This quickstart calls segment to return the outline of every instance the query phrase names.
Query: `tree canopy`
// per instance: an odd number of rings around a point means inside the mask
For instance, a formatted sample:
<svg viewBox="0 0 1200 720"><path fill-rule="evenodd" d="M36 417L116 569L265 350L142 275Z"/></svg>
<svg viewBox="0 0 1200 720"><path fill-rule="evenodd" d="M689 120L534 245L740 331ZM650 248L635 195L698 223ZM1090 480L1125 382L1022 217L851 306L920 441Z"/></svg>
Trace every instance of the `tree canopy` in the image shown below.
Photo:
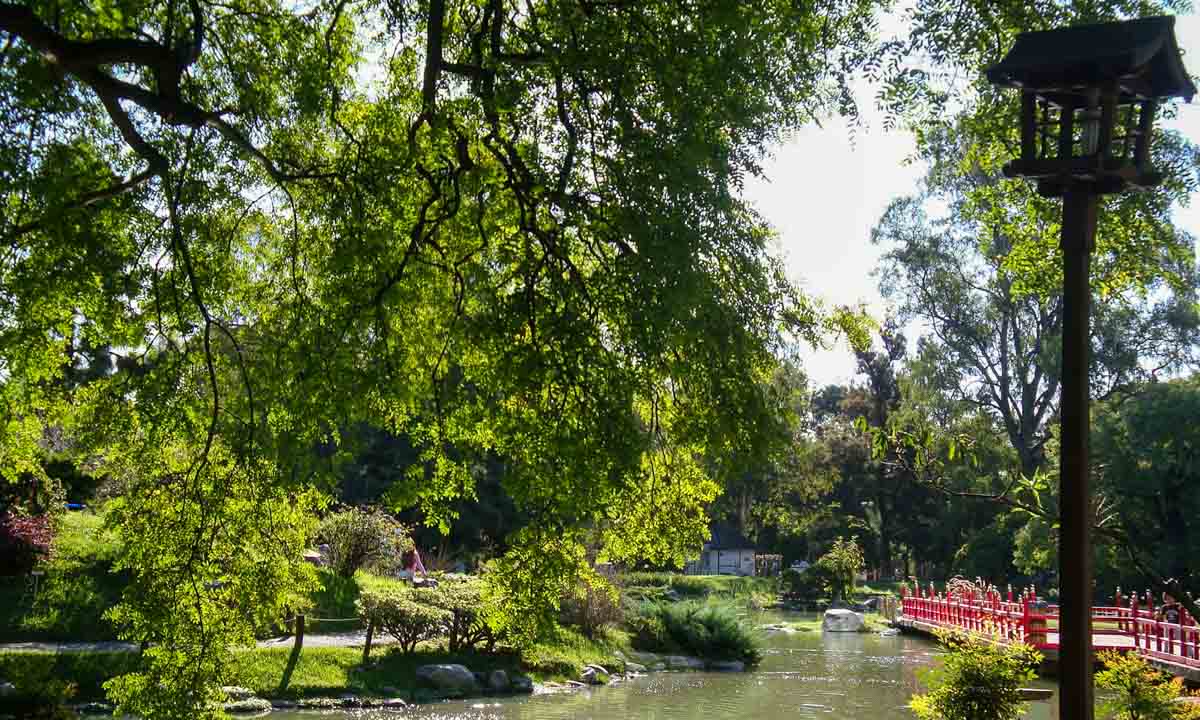
<svg viewBox="0 0 1200 720"><path fill-rule="evenodd" d="M926 117L949 91L921 62L976 72L1018 30L1105 13L1140 14L1158 5L973 0L965 5L922 0L909 11L907 38L881 43L877 0L766 1L668 0L38 0L0 5L0 476L12 482L44 483L46 452L65 453L118 488L114 514L133 584L114 616L127 637L153 643L145 670L113 683L121 709L149 718L209 713L226 652L252 641L255 626L299 607L314 577L299 559L338 472L360 457L362 427L403 439L408 463L400 497L438 528L449 528L462 501L473 498L481 463L503 463L502 488L522 517L488 590L507 594L498 625L527 623L544 616L590 557L679 563L705 537L707 508L725 484L779 461L793 432L778 416L789 394L775 381L785 345L839 329L865 339L851 313L826 309L790 284L768 247L773 232L739 192L768 149L789 131L835 112L855 113L848 84L863 73L885 83L880 101L897 119L924 127L919 150L930 153L945 126ZM981 122L1002 101L973 85L959 96L975 140L969 159L994 172L1012 124ZM1175 172L1175 185L1144 200L1146 221L1112 237L1111 259L1146 246L1188 175ZM1012 256L1033 289L1057 264L1035 242ZM972 195L965 207L987 222L1007 205ZM1146 281L1142 265L1113 263L1106 279Z"/></svg>

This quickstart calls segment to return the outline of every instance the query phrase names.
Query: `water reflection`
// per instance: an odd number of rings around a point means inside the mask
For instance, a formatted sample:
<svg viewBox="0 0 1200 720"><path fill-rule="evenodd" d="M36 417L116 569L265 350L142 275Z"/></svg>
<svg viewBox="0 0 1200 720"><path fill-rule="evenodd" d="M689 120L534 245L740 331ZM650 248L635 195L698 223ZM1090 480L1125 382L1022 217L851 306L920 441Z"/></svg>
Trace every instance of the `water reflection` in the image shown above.
<svg viewBox="0 0 1200 720"><path fill-rule="evenodd" d="M913 720L905 704L920 687L916 671L933 663L936 647L926 640L907 636L809 633L769 635L763 663L755 671L746 673L657 673L609 687L527 697L450 702L414 707L402 711L403 716L434 720L615 720L627 718L654 720L785 720L817 718L824 720ZM1056 701L1034 703L1028 720L1049 720L1057 717ZM394 717L396 712L355 712L352 716L373 720ZM313 718L312 713L272 714L272 720Z"/></svg>

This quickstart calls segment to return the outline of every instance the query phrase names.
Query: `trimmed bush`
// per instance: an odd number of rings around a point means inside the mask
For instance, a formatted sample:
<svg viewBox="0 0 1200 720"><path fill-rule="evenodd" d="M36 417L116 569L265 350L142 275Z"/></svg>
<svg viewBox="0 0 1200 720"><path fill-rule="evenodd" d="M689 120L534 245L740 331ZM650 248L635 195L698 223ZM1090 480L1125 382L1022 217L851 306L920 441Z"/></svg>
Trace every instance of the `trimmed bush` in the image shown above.
<svg viewBox="0 0 1200 720"><path fill-rule="evenodd" d="M633 645L639 649L655 652L677 652L709 660L721 661L736 660L749 665L757 664L761 659L760 641L752 628L740 618L732 606L721 603L682 602L678 603L643 603L629 623L633 636Z"/></svg>
<svg viewBox="0 0 1200 720"><path fill-rule="evenodd" d="M813 565L803 571L799 571L791 569L785 570L782 575L783 593L788 599L813 601L825 595L835 580L825 567L818 565Z"/></svg>
<svg viewBox="0 0 1200 720"><path fill-rule="evenodd" d="M419 642L444 635L453 619L452 612L415 600L413 591L403 590L363 592L356 603L359 615L365 622L386 632L396 639L403 652L411 653Z"/></svg>
<svg viewBox="0 0 1200 720"><path fill-rule="evenodd" d="M26 574L33 570L37 563L49 555L54 536L51 518L45 515L24 515L8 512L0 516L0 576L13 576Z"/></svg>
<svg viewBox="0 0 1200 720"><path fill-rule="evenodd" d="M322 521L318 531L318 539L329 546L327 556L331 570L343 577L351 578L358 569L367 568L386 573L398 569L403 554L413 548L412 541L403 525L384 513L355 508L329 515Z"/></svg>
<svg viewBox="0 0 1200 720"><path fill-rule="evenodd" d="M449 652L457 652L474 649L482 643L486 652L493 652L499 637L485 620L482 579L477 577L445 578L434 588L415 588L412 592L412 598L416 601L443 610L449 614L446 629Z"/></svg>

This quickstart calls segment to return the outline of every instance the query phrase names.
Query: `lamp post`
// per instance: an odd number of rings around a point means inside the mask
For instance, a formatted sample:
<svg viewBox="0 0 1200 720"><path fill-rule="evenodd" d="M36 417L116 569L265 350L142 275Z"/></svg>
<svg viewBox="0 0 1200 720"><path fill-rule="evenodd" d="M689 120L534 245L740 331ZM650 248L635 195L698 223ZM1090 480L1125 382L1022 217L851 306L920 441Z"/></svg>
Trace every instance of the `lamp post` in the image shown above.
<svg viewBox="0 0 1200 720"><path fill-rule="evenodd" d="M1061 421L1059 573L1060 583L1060 719L1093 720L1091 609L1092 590L1091 501L1088 476L1090 259L1093 248L1099 195L1155 186L1162 178L1150 165L1149 151L1157 102L1170 97L1191 97L1197 92L1184 69L1175 37L1173 16L1132 20L1019 34L1010 52L986 73L990 83L1021 90L1021 155L1003 168L1006 176L1034 178L1040 195L1063 198L1062 249L1064 258Z"/></svg>

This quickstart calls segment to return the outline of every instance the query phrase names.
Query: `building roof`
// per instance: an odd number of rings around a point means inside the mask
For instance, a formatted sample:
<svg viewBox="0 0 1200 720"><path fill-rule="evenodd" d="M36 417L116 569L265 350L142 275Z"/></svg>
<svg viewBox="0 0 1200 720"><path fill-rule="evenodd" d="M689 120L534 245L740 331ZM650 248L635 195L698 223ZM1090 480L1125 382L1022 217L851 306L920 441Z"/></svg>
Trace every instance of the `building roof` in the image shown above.
<svg viewBox="0 0 1200 720"><path fill-rule="evenodd" d="M712 523L710 527L711 540L705 544L704 549L709 550L738 550L755 549L755 544L749 540L738 530L731 525L723 523Z"/></svg>
<svg viewBox="0 0 1200 720"><path fill-rule="evenodd" d="M1174 31L1174 16L1157 16L1117 22L1083 25L1019 34L1009 54L986 72L988 79L998 85L1031 89L1068 91L1078 87L1094 87L1113 80L1119 82L1122 96L1140 98L1185 97L1189 99L1197 93L1182 62Z"/></svg>

